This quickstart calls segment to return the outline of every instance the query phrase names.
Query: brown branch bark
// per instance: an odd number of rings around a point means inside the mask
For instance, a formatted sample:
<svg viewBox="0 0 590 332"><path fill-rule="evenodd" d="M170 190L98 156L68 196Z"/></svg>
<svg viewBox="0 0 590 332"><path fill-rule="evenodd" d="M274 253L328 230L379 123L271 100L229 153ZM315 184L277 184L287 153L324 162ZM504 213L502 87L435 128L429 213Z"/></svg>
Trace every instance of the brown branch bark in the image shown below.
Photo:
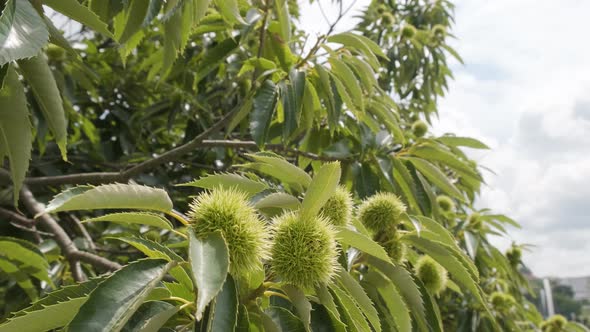
<svg viewBox="0 0 590 332"><path fill-rule="evenodd" d="M78 249L65 231L51 215L44 213L45 209L43 205L38 202L29 188L25 185L21 190L20 197L21 200L29 212L34 215L40 215L37 219L37 223L45 228L46 230L54 235L54 239L61 249L62 253L66 258L70 264L71 269L74 277L77 281L84 280L83 274L79 268L79 261L83 261L98 267L111 271L121 268L120 264L111 261L105 258L91 253L83 252Z"/></svg>
<svg viewBox="0 0 590 332"><path fill-rule="evenodd" d="M258 151L260 149L254 141L220 140L200 140L190 142L165 154L133 167L126 171L116 172L82 173L57 176L35 177L30 177L25 179L25 183L31 185L53 185L76 184L97 184L115 182L125 182L134 176L166 162L171 161L178 157L195 149L220 147ZM303 156L313 160L328 161L341 161L350 159L319 155L287 147L281 144L267 144L263 149L279 152L289 153L298 156Z"/></svg>

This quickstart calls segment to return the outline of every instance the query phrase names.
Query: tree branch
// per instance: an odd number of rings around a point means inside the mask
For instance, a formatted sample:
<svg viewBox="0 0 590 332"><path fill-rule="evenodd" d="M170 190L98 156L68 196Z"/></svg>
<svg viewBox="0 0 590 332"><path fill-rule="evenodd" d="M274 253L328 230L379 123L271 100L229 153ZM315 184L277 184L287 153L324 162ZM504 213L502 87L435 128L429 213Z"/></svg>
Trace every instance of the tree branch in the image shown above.
<svg viewBox="0 0 590 332"><path fill-rule="evenodd" d="M8 220L25 227L30 228L34 226L35 226L35 221L17 213L0 207L0 217L8 219Z"/></svg>
<svg viewBox="0 0 590 332"><path fill-rule="evenodd" d="M134 176L166 162L176 159L182 155L199 148L207 148L222 147L236 149L242 149L258 151L260 149L257 144L253 141L223 140L205 140L201 138L204 132L192 141L155 158L139 164L125 171L116 172L83 173L55 176L25 178L25 184L36 185L52 185L75 184L97 184L113 182L125 182ZM297 156L302 156L310 159L324 161L338 161L349 160L350 157L344 158L319 155L312 153L291 148L281 144L268 144L263 148L272 151L290 153Z"/></svg>
<svg viewBox="0 0 590 332"><path fill-rule="evenodd" d="M121 268L121 265L100 256L78 250L78 249L65 231L52 216L46 213L44 206L37 201L29 188L26 185L21 188L20 198L23 203L29 212L34 215L39 215L37 223L43 226L48 231L54 235L54 239L61 249L63 255L68 259L73 275L76 279L83 280L83 274L77 270L80 260L111 271Z"/></svg>

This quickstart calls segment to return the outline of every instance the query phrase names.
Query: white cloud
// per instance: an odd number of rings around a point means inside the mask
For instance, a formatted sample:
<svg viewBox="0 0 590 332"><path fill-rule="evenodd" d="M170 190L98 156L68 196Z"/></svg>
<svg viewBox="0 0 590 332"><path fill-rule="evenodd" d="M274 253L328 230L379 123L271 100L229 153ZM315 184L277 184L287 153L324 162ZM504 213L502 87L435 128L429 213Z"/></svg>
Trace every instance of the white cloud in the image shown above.
<svg viewBox="0 0 590 332"><path fill-rule="evenodd" d="M586 29L584 14L590 10L590 2L573 0L563 1L502 0L498 1L471 0L458 2L455 34L460 38L455 45L467 64L463 67L455 65L456 79L450 86L450 93L441 104L441 120L436 130L470 134L492 144L492 152L476 156L482 163L496 171L497 175L486 175L487 186L483 191L478 205L510 214L523 224L523 230L510 232L513 240L537 245L535 249L525 256L525 261L537 275L570 276L590 274L590 257L586 254L590 246L590 213L587 207L590 194L590 107L587 94L590 89L590 63L586 58L590 51L590 45L583 42ZM507 246L510 241L496 240L500 246Z"/></svg>
<svg viewBox="0 0 590 332"><path fill-rule="evenodd" d="M465 67L455 63L452 68L456 78L450 85L450 92L440 103L440 120L434 127L436 133L450 132L479 138L492 147L492 151L472 153L475 158L495 171L497 175L485 174L488 186L484 188L478 204L512 216L523 225L523 230L512 230L508 239L494 241L501 247L507 247L512 240L536 245L532 252L524 256L526 264L539 276L573 276L590 274L590 211L590 141L590 60L590 44L586 43L587 37L587 14L590 10L590 2L586 0L458 0L454 33L459 39L453 43L466 62ZM316 5L302 2L302 26L315 34L325 32L326 26ZM354 23L350 16L340 24L340 29L347 29ZM368 0L357 1L355 11L368 4ZM328 9L328 14L334 16L334 9Z"/></svg>

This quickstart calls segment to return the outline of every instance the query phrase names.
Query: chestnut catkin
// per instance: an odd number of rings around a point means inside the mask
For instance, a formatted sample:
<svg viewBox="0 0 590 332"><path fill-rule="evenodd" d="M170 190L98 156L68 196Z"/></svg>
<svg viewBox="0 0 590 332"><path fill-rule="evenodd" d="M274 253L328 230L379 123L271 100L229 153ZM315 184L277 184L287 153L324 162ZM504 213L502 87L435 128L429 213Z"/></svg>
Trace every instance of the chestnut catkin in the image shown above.
<svg viewBox="0 0 590 332"><path fill-rule="evenodd" d="M451 198L445 195L438 195L436 199L437 203L439 207L443 212L448 213L452 212L455 208L455 204Z"/></svg>
<svg viewBox="0 0 590 332"><path fill-rule="evenodd" d="M402 201L395 195L390 193L378 193L365 200L360 206L358 212L358 216L361 222L369 229L375 232L391 230L395 228L400 222L400 215L406 211L406 208Z"/></svg>
<svg viewBox="0 0 590 332"><path fill-rule="evenodd" d="M447 281L448 279L447 275L447 271L442 266L429 256L422 256L417 262L415 266L415 271L418 278L422 281L424 285L427 290L434 294L438 294L446 288Z"/></svg>
<svg viewBox="0 0 590 332"><path fill-rule="evenodd" d="M268 232L263 221L258 216L255 210L249 205L246 194L235 189L220 189L202 193L194 200L190 206L189 216L196 236L199 237L211 232L220 231L225 239L228 246L230 259L230 272L234 275L243 275L258 269L262 260L268 257L269 242L267 236Z"/></svg>
<svg viewBox="0 0 590 332"><path fill-rule="evenodd" d="M411 127L413 134L417 137L423 137L426 133L428 131L428 127L426 123L425 122L421 120L414 121Z"/></svg>
<svg viewBox="0 0 590 332"><path fill-rule="evenodd" d="M297 213L287 213L274 220L273 245L271 251L271 270L283 281L307 289L311 289L316 285L329 283L338 268L337 260L338 254L335 237L335 232L328 220L323 217L316 217L306 220L301 219Z"/></svg>
<svg viewBox="0 0 590 332"><path fill-rule="evenodd" d="M344 226L351 222L352 212L353 203L352 198L349 192L346 188L339 186L336 190L334 194L325 204L320 211L321 215L325 217L330 221L332 225L339 226Z"/></svg>

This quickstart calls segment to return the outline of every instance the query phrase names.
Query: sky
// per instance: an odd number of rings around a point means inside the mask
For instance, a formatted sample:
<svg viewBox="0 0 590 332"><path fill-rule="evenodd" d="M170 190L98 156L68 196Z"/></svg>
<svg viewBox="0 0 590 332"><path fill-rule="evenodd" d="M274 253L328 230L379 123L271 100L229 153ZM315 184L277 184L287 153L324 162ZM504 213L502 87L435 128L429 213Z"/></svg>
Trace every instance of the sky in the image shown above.
<svg viewBox="0 0 590 332"><path fill-rule="evenodd" d="M439 120L434 122L432 130L436 135L448 132L480 139L492 148L489 152L469 151L470 155L481 164L492 169L496 174L484 172L486 184L475 206L507 214L521 223L522 229L510 229L508 239L494 238L493 242L504 250L513 241L535 245L530 252L525 253L524 262L537 276L566 277L590 275L590 133L590 44L588 40L587 14L590 10L590 0L456 0L455 25L451 32L458 38L451 43L464 59L465 64L451 63L455 80L449 83L449 91L439 104ZM301 25L313 35L326 31L326 23L316 5L301 0L302 10ZM369 0L358 0L349 14L338 26L339 31L350 29L356 21L351 17L368 4ZM336 13L327 0L323 2L328 16ZM348 5L352 0L342 0Z"/></svg>

